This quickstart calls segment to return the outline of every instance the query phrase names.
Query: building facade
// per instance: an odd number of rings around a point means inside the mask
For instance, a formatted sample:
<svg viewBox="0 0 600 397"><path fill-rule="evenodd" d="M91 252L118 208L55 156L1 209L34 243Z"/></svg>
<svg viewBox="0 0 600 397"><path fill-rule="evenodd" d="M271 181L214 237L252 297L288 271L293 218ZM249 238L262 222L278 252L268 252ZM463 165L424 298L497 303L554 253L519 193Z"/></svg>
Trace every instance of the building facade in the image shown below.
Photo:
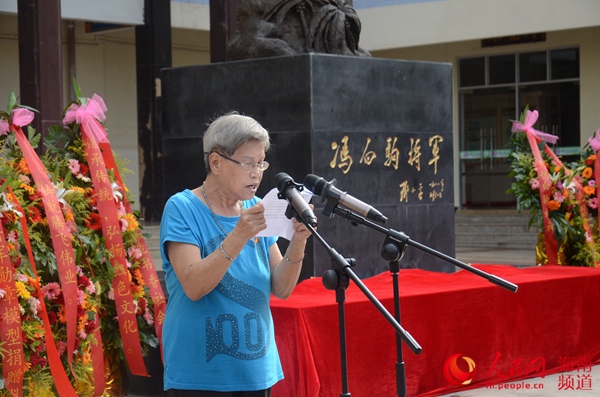
<svg viewBox="0 0 600 397"><path fill-rule="evenodd" d="M455 206L461 208L513 207L515 199L504 192L510 187L508 162L510 125L527 106L540 112L537 128L560 136L555 150L564 155L578 152L600 125L600 1L593 0L376 0L355 0L354 4L362 24L360 45L375 57L451 63L453 67L454 154ZM136 57L135 26L143 23L144 0L61 0L62 20L64 106L71 100L69 82L75 77L84 95L91 96L94 92L103 97L108 107L106 127L112 146L118 155L129 160L127 167L132 171L124 180L137 204L136 193L140 191L139 176L144 167L139 155L136 86ZM172 0L171 5L172 62L175 67L210 63L210 16L208 0ZM0 53L4 56L0 68L0 107L5 108L10 91L19 92L19 61L17 0L2 0L0 4ZM161 81L156 81L158 93Z"/></svg>

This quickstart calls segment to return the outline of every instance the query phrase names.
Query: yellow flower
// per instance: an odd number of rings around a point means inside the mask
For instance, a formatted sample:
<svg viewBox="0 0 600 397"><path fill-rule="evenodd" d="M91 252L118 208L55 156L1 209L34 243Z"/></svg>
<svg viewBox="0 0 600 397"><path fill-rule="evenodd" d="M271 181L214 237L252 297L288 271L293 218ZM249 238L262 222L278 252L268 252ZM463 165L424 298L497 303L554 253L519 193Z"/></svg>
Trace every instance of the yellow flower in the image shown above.
<svg viewBox="0 0 600 397"><path fill-rule="evenodd" d="M27 191L29 195L30 195L34 194L35 190L34 188L24 183L22 183L21 182L20 187Z"/></svg>
<svg viewBox="0 0 600 397"><path fill-rule="evenodd" d="M77 331L83 331L85 330L85 326L87 319L86 317L79 317L77 321Z"/></svg>
<svg viewBox="0 0 600 397"><path fill-rule="evenodd" d="M72 190L79 193L84 194L85 194L85 189L82 188L77 186L72 186L71 189Z"/></svg>
<svg viewBox="0 0 600 397"><path fill-rule="evenodd" d="M588 167L583 170L582 175L584 178L589 179L593 174L592 168Z"/></svg>
<svg viewBox="0 0 600 397"><path fill-rule="evenodd" d="M138 299L144 296L144 290L143 286L133 284L131 287L132 294L133 298Z"/></svg>
<svg viewBox="0 0 600 397"><path fill-rule="evenodd" d="M24 158L22 158L17 166L17 167L22 174L30 174L30 171L28 166L27 163Z"/></svg>
<svg viewBox="0 0 600 397"><path fill-rule="evenodd" d="M65 207L64 213L65 221L74 221L74 217L73 213L71 209L67 207Z"/></svg>
<svg viewBox="0 0 600 397"><path fill-rule="evenodd" d="M16 281L15 284L19 297L23 298L24 299L28 299L32 296L31 295L27 290L26 287L23 282L19 281Z"/></svg>
<svg viewBox="0 0 600 397"><path fill-rule="evenodd" d="M127 231L134 231L138 229L139 225L139 224L134 214L128 213L124 216L124 219L128 222Z"/></svg>
<svg viewBox="0 0 600 397"><path fill-rule="evenodd" d="M83 352L80 357L81 363L84 365L90 364L92 360L91 358L91 354L88 352Z"/></svg>

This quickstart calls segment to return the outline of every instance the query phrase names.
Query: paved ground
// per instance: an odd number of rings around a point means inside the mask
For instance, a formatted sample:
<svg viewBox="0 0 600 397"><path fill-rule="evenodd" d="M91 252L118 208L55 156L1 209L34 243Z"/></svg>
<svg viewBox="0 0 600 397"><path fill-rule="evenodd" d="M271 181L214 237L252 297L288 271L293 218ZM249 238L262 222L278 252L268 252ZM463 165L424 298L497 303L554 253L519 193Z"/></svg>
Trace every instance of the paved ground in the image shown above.
<svg viewBox="0 0 600 397"><path fill-rule="evenodd" d="M475 263L482 264L506 264L520 267L533 266L535 265L535 252L533 249L525 250L516 250L485 248L473 248L457 247L455 255L456 259L469 264Z"/></svg>

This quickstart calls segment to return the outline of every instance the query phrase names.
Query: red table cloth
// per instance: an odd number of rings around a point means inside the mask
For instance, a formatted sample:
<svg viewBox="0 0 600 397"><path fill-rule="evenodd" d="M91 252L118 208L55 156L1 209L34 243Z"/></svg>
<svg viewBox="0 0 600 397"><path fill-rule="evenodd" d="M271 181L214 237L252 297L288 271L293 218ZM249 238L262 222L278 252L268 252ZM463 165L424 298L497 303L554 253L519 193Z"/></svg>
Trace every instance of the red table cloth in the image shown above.
<svg viewBox="0 0 600 397"><path fill-rule="evenodd" d="M513 293L463 269L453 274L431 272L415 269L401 270L399 280L400 289L401 325L424 350L417 356L403 343L403 357L406 367L407 396L431 396L512 380L544 376L550 373L569 371L582 371L600 361L600 269L550 266L519 269L502 265L478 265L479 269L519 285L518 291ZM273 299L271 304L277 342L286 378L273 387L273 397L338 397L342 391L338 319L338 309L334 291L325 290L320 277L300 282L291 297L286 300ZM348 390L353 397L397 396L395 367L397 360L395 330L353 282L346 291L345 313L347 342ZM362 281L392 314L394 305L391 273L386 272ZM469 385L452 383L444 373L453 355L460 370L468 372L467 358L474 364Z"/></svg>

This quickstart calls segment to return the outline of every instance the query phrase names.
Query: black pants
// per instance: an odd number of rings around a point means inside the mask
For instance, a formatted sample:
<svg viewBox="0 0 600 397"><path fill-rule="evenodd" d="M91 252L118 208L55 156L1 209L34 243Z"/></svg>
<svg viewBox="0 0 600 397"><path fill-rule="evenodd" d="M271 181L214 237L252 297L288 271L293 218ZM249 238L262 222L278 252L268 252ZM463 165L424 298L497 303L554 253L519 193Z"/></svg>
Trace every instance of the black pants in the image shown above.
<svg viewBox="0 0 600 397"><path fill-rule="evenodd" d="M209 391L185 390L169 389L167 392L167 397L271 397L271 389L252 391L223 392Z"/></svg>

